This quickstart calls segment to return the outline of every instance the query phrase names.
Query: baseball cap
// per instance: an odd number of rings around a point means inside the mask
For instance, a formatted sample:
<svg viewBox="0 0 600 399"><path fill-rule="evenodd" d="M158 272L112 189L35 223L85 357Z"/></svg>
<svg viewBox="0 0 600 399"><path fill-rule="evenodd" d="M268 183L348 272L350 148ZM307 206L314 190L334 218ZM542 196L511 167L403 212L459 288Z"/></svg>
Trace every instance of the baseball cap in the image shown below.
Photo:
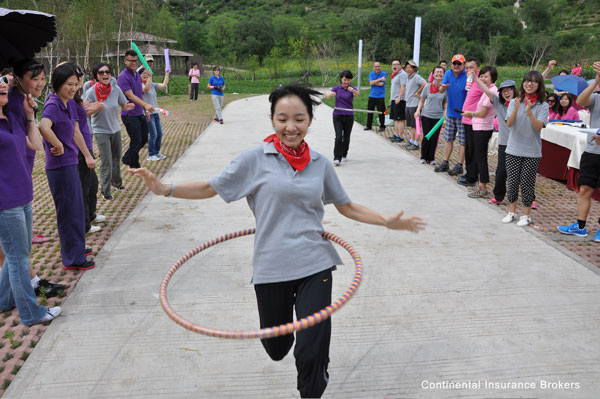
<svg viewBox="0 0 600 399"><path fill-rule="evenodd" d="M146 61L147 62L151 61L154 62L154 59L152 55L150 54L146 54L148 55L144 55L146 56L144 57Z"/></svg>
<svg viewBox="0 0 600 399"><path fill-rule="evenodd" d="M465 57L461 54L456 54L452 57L451 62L458 61L462 62L460 63L465 63L466 61Z"/></svg>
<svg viewBox="0 0 600 399"><path fill-rule="evenodd" d="M502 89L508 87L516 87L516 83L512 80L505 80L500 84L499 89Z"/></svg>

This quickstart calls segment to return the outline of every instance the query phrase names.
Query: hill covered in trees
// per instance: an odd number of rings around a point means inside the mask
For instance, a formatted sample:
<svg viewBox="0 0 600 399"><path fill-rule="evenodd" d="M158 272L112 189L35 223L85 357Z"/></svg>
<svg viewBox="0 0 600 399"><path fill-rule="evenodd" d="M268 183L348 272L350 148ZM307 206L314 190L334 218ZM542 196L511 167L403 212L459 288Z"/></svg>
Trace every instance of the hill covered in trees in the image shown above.
<svg viewBox="0 0 600 399"><path fill-rule="evenodd" d="M187 7L187 51L202 55L209 61L239 65L252 61L261 64L268 59L300 58L315 55L332 58L356 53L359 39L364 39L364 59L389 62L391 58L398 55L405 59L411 57L415 16L422 16L422 36L421 59L431 61L449 57L457 52L475 56L487 63L533 65L554 57L562 64L587 63L600 57L600 0L489 0L431 0L427 1L389 0L373 1L359 0L67 0L5 0L0 2L3 7L36 9L57 14L61 38L72 48L71 53L82 52L77 47L85 46L85 37L117 31L140 31L178 40L177 48L186 50L185 17ZM88 41L88 48L97 45Z"/></svg>

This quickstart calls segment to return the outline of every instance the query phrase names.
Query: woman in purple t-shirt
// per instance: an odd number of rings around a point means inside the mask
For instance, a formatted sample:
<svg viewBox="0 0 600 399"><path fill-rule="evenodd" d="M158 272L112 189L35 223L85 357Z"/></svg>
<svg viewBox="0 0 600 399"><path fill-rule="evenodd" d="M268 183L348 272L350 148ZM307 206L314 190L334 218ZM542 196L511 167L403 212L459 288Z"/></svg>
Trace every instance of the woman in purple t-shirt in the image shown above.
<svg viewBox="0 0 600 399"><path fill-rule="evenodd" d="M325 98L336 97L335 104L335 109L333 113L333 123L335 131L334 162L336 166L340 165L342 161L346 162L349 146L351 133L354 120L352 111L347 111L353 109L353 99L360 96L359 91L354 87L350 85L354 75L349 70L345 70L340 73L340 84L334 87L329 91L325 93Z"/></svg>
<svg viewBox="0 0 600 399"><path fill-rule="evenodd" d="M0 76L0 243L6 255L0 274L0 312L11 311L16 305L22 324L31 325L49 321L60 315L61 307L47 308L43 306L38 306L29 275L32 232L32 213L33 187L31 173L28 165L26 149L36 150L41 149L41 139L34 116L33 108L35 104L30 94L25 100L22 109L27 121L25 131L20 123L8 119L8 103L9 81L8 76Z"/></svg>
<svg viewBox="0 0 600 399"><path fill-rule="evenodd" d="M89 168L95 168L95 162L75 121L78 119L75 107L71 101L79 88L79 77L80 73L78 67L72 63L65 63L56 67L52 74L51 85L54 93L48 96L43 109L40 130L44 139L46 158L46 172L48 183L55 205L63 266L66 270L86 270L95 267L95 261L86 259L85 238L85 216L82 190L78 168L78 152L81 151Z"/></svg>

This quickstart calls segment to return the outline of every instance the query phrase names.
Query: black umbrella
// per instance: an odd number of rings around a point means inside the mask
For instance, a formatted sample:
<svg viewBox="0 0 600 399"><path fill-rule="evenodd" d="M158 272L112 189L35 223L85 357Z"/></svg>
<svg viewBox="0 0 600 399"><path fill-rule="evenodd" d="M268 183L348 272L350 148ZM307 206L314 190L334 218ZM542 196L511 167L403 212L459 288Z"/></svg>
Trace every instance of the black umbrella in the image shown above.
<svg viewBox="0 0 600 399"><path fill-rule="evenodd" d="M13 10L4 8L0 8L0 68L3 68L23 59L32 58L45 46L57 36L55 16L50 14L28 10Z"/></svg>

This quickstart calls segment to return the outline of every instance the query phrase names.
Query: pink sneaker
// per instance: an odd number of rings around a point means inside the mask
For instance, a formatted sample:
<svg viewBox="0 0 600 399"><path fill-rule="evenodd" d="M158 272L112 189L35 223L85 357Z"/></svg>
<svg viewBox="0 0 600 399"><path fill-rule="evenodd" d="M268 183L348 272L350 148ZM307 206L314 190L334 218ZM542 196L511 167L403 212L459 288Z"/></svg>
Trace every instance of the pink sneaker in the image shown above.
<svg viewBox="0 0 600 399"><path fill-rule="evenodd" d="M534 209L538 209L538 205L536 201L533 201L532 204L531 208Z"/></svg>
<svg viewBox="0 0 600 399"><path fill-rule="evenodd" d="M498 205L503 204L503 201L498 201L494 198L493 198L488 201L491 204Z"/></svg>

